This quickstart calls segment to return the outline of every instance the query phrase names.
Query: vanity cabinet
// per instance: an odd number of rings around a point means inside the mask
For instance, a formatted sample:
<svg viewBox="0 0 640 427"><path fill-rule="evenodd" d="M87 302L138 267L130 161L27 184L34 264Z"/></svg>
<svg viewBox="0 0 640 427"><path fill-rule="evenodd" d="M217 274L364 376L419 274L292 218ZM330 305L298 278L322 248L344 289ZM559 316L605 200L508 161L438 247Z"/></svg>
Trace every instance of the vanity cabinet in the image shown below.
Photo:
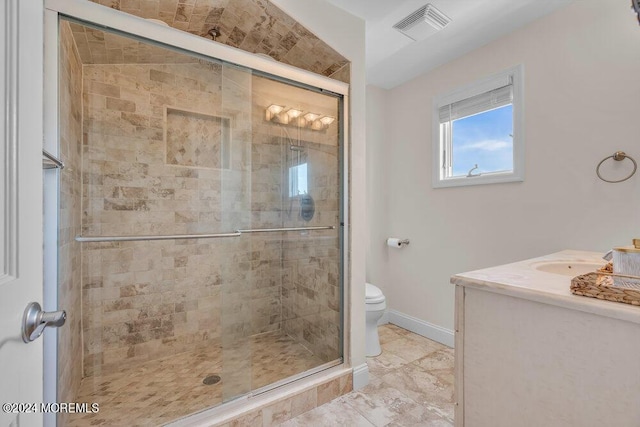
<svg viewBox="0 0 640 427"><path fill-rule="evenodd" d="M469 427L560 426L565 427L640 426L640 307L572 295L569 290L571 276L538 270L536 266L551 262L599 262L602 254L577 251L564 251L544 257L453 276L451 281L456 287L456 332L455 343L456 403L455 425Z"/></svg>

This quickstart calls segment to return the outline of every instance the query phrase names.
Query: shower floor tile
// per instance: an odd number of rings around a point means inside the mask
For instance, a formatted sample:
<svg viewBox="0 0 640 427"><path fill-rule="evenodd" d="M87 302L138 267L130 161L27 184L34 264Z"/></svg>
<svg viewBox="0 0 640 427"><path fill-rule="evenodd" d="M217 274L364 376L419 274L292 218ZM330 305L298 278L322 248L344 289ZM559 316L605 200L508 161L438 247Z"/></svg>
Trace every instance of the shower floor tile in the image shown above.
<svg viewBox="0 0 640 427"><path fill-rule="evenodd" d="M68 426L154 426L163 424L192 413L218 405L229 398L267 385L325 363L288 335L274 332L250 337L246 343L223 353L219 346L174 355L148 362L126 371L105 375L88 377L83 379L76 402L99 403L100 411L94 414L70 414ZM203 385L203 379L210 374L221 375L222 381L212 385ZM251 367L244 356L251 352Z"/></svg>

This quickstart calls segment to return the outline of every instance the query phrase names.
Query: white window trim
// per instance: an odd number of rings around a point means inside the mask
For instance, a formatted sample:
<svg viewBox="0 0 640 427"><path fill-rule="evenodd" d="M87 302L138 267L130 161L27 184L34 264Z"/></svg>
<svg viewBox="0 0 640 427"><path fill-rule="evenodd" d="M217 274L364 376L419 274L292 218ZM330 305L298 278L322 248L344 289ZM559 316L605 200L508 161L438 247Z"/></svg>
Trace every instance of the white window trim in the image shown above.
<svg viewBox="0 0 640 427"><path fill-rule="evenodd" d="M524 182L524 92L523 88L524 68L521 64L438 96L434 98L432 112L432 188L440 188L513 182ZM443 178L442 167L444 159L442 146L440 138L440 121L438 112L441 107L495 89L500 82L504 82L509 76L513 76L513 173L486 173L479 176Z"/></svg>

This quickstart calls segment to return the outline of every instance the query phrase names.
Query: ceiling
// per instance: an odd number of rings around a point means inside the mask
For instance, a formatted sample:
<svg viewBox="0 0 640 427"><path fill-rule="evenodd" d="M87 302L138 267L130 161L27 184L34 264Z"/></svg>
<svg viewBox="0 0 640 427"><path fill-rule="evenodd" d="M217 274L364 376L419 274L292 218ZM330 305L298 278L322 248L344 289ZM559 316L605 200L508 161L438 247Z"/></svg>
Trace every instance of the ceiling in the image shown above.
<svg viewBox="0 0 640 427"><path fill-rule="evenodd" d="M573 0L325 0L366 21L366 57L367 83L384 88L390 89L513 31L569 3ZM452 22L442 30L424 40L415 42L392 28L394 24L427 3L432 4L450 18Z"/></svg>

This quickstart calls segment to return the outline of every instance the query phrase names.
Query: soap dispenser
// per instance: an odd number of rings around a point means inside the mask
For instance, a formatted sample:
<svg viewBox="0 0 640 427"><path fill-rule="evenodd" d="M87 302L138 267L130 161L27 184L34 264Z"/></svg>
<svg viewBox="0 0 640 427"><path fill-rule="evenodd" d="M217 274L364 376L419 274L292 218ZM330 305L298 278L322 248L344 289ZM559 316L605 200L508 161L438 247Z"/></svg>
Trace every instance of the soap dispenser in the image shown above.
<svg viewBox="0 0 640 427"><path fill-rule="evenodd" d="M640 239L633 239L633 246L617 247L613 249L613 273L628 276L634 276L640 278Z"/></svg>

